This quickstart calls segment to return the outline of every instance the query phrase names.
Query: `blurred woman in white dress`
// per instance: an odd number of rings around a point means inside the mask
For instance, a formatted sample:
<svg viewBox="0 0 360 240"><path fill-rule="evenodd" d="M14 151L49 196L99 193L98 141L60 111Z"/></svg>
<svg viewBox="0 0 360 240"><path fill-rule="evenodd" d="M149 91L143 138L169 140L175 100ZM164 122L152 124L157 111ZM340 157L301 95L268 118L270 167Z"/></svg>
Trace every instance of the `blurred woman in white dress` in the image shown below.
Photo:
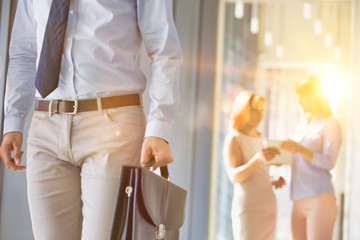
<svg viewBox="0 0 360 240"><path fill-rule="evenodd" d="M282 177L275 181L272 181L269 175L268 162L280 153L278 149L273 147L263 148L264 138L258 130L258 128L263 118L263 112L266 102L265 98L249 91L242 91L237 96L234 103L231 118L231 125L224 144L224 157L226 169L230 180L234 185L234 191L231 215L232 219L233 235L235 240L274 240L276 228L276 200L273 187L278 188L282 187L286 183Z"/></svg>

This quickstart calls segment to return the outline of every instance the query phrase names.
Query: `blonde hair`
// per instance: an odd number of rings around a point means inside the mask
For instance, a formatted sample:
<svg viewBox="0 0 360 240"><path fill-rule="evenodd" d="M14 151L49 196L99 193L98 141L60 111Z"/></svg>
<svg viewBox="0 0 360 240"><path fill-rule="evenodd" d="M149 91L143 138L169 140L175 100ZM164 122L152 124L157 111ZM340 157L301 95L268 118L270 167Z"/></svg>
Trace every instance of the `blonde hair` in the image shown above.
<svg viewBox="0 0 360 240"><path fill-rule="evenodd" d="M326 95L324 93L322 83L320 79L314 76L309 76L309 77L299 82L296 86L296 92L299 97L304 98L311 100L311 103L314 107L310 114L314 116L320 116L324 118L328 118L328 117L332 116L332 111L328 100Z"/></svg>
<svg viewBox="0 0 360 240"><path fill-rule="evenodd" d="M248 91L242 91L237 94L233 105L231 117L231 128L238 130L242 128L246 122L246 120L248 117L250 110L250 106L248 103L251 97L252 93Z"/></svg>

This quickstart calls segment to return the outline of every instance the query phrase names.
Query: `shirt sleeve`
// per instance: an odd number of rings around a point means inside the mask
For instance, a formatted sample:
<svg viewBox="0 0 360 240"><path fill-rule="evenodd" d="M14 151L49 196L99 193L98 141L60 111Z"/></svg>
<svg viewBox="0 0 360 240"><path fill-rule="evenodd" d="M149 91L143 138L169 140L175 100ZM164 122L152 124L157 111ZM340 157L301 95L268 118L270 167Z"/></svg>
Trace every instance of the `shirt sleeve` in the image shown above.
<svg viewBox="0 0 360 240"><path fill-rule="evenodd" d="M330 170L334 167L339 151L341 144L341 129L339 124L334 118L330 118L325 121L324 126L323 133L322 138L323 136L323 143L322 152L314 152L314 155L312 163L316 166L322 169Z"/></svg>
<svg viewBox="0 0 360 240"><path fill-rule="evenodd" d="M148 120L145 135L145 137L154 136L160 137L168 141L171 135L175 119L175 115L178 111L179 103L179 70L182 60L182 52L172 14L172 0L138 0L138 24L144 43L146 50L151 61L150 66L150 73L148 87L149 97L150 99Z"/></svg>
<svg viewBox="0 0 360 240"><path fill-rule="evenodd" d="M0 76L2 76L3 72L2 74L3 68L3 61L1 55L0 57Z"/></svg>
<svg viewBox="0 0 360 240"><path fill-rule="evenodd" d="M34 82L36 71L36 27L33 15L32 0L19 0L18 3L11 36L9 55L10 59L6 84L5 102L4 111L5 116L4 123L4 133L15 131L23 132L26 118L34 101L35 91L35 86Z"/></svg>

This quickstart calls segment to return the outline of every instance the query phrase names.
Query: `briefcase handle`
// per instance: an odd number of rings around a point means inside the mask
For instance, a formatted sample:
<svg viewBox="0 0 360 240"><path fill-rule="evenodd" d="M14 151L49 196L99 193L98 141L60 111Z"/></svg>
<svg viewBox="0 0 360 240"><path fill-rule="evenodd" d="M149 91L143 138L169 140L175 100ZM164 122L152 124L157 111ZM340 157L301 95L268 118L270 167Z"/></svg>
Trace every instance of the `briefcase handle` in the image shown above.
<svg viewBox="0 0 360 240"><path fill-rule="evenodd" d="M160 172L162 177L168 180L169 180L169 173L167 165L160 167Z"/></svg>

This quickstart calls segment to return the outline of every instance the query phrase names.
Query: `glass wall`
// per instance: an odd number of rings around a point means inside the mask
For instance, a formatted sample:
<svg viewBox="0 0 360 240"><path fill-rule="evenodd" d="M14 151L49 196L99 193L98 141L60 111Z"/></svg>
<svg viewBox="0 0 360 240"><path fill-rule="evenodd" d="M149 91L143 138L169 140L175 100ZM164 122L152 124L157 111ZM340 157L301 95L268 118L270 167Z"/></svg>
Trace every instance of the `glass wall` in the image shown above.
<svg viewBox="0 0 360 240"><path fill-rule="evenodd" d="M255 0L251 1L235 0L221 0L219 5L218 50L217 64L215 120L212 171L213 176L210 230L211 239L222 240L232 239L231 221L230 216L233 186L228 179L224 168L222 152L224 137L228 129L229 115L235 95L242 89L254 90L267 98L267 107L264 113L264 120L260 129L267 138L281 140L290 138L300 114L295 93L295 83L309 75L318 75L325 83L327 95L331 100L336 116L345 130L348 116L345 106L347 101L345 92L349 81L349 53L350 49L352 1L327 1ZM278 205L277 240L291 240L290 226L291 202L289 196L289 184L291 177L289 165L278 167L270 167L270 174L274 176L284 176L288 184L282 190L276 190ZM340 213L343 209L345 149L343 148L333 173ZM342 234L342 214L339 214L335 239Z"/></svg>

